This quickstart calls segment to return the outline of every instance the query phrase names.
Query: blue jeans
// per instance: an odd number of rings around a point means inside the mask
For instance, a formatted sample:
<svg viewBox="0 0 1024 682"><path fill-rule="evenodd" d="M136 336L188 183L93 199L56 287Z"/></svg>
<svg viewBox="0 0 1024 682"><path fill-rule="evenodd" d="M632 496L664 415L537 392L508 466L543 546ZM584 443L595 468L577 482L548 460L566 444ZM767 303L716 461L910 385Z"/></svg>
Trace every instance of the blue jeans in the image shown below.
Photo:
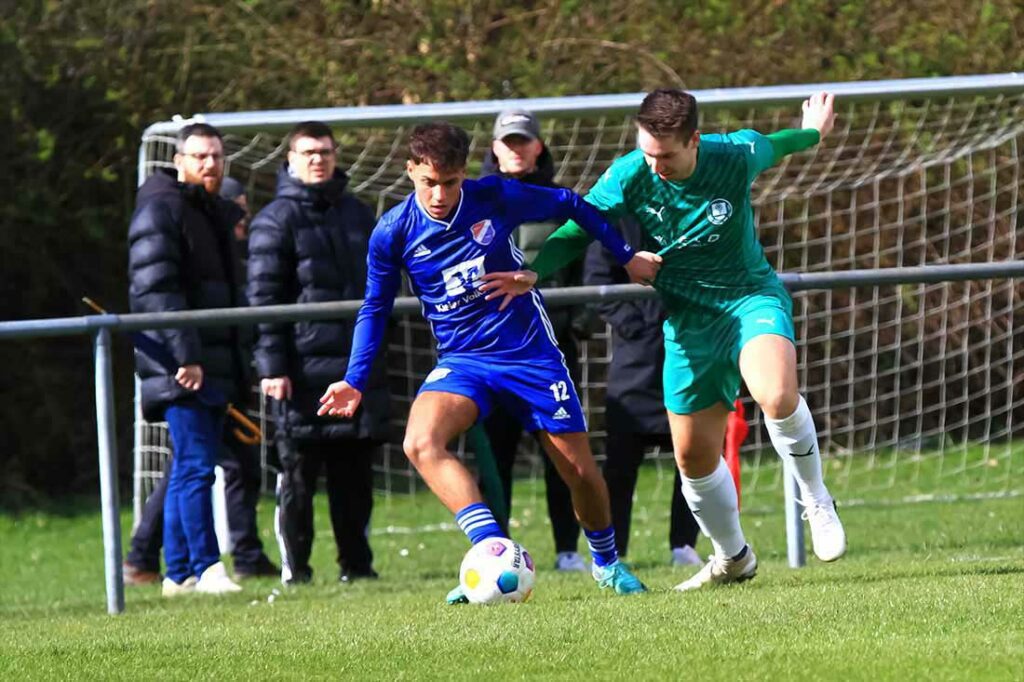
<svg viewBox="0 0 1024 682"><path fill-rule="evenodd" d="M215 533L211 497L215 466L219 458L224 413L195 402L173 404L167 408L165 417L168 424L174 450L174 458L166 494L164 509L164 546L167 577L178 583L193 575L199 577L207 568L220 560L218 543Z"/></svg>

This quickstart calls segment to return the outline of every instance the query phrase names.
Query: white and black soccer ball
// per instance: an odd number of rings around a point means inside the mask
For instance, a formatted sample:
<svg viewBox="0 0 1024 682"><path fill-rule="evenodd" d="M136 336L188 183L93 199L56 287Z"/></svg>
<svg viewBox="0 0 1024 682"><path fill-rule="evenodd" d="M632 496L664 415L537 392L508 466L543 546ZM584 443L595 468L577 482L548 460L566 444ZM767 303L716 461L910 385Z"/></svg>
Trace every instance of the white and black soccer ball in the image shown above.
<svg viewBox="0 0 1024 682"><path fill-rule="evenodd" d="M532 593L535 580L534 562L528 552L516 542L503 538L490 538L475 545L466 553L460 568L460 583L469 602L482 604L526 601Z"/></svg>

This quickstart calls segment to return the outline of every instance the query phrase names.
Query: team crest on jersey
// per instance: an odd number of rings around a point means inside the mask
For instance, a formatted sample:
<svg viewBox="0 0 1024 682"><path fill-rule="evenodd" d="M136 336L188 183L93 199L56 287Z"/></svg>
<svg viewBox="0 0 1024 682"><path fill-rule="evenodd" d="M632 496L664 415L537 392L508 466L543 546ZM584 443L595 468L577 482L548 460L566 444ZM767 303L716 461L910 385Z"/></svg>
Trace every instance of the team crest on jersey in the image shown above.
<svg viewBox="0 0 1024 682"><path fill-rule="evenodd" d="M706 212L707 218L713 225L720 225L726 222L731 216L733 212L732 204L726 199L719 198L710 202Z"/></svg>
<svg viewBox="0 0 1024 682"><path fill-rule="evenodd" d="M493 240L496 234L494 227L489 219L485 219L474 224L470 228L473 239L482 246L488 246Z"/></svg>

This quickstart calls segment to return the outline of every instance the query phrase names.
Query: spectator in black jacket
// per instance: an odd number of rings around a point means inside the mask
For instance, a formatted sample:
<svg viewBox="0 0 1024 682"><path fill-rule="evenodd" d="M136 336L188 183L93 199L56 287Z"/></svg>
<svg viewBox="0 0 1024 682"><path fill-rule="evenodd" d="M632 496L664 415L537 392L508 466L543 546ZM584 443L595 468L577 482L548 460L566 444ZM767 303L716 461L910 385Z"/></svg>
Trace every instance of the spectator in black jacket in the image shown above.
<svg viewBox="0 0 1024 682"><path fill-rule="evenodd" d="M235 579L243 579L278 575L281 571L266 555L259 537L256 516L261 480L260 462L256 447L239 440L235 434L235 425L230 421L224 428L220 464L224 475L224 495ZM130 586L157 582L160 578L160 553L163 543L164 509L168 479L166 475L157 484L147 499L140 518L131 538L129 551L123 566L124 581ZM244 186L232 178L224 176L219 196L236 204L246 212L234 226L235 247L243 247L247 240L248 208ZM248 326L238 330L244 364L248 365L248 349L252 340ZM244 266L239 260L236 281L241 285L245 280ZM239 293L238 300L244 301L244 291ZM244 396L239 396L240 402L244 402ZM236 250L235 257L242 255Z"/></svg>
<svg viewBox="0 0 1024 682"><path fill-rule="evenodd" d="M662 396L662 367L664 363L664 347L661 327L666 315L658 299L601 302L595 305L599 315L612 327L611 360L608 372L606 402L607 453L603 471L608 487L618 552L622 557L628 553L633 497L645 447L655 445L672 452L672 444ZM669 539L672 565L698 565L702 563L694 548L700 530L682 494L680 474L676 469L671 508ZM625 284L630 280L624 269L599 248L589 248L585 258L584 281L587 285ZM642 232L638 224L626 218L618 225L623 236L633 248L644 248Z"/></svg>
<svg viewBox="0 0 1024 682"><path fill-rule="evenodd" d="M224 593L242 589L227 576L215 538L210 492L221 443L225 400L236 400L247 392L246 370L235 327L187 328L149 331L175 360L178 369L171 371L154 359L136 350L136 369L141 381L142 410L147 421L167 420L174 451L164 507L164 539L166 568L162 594L169 597L188 592ZM220 132L206 124L190 124L179 132L174 160L176 174L156 173L142 185L128 232L131 312L163 312L239 306L232 231L242 212L235 204L217 196L224 173L224 152ZM211 398L210 388L220 396Z"/></svg>
<svg viewBox="0 0 1024 682"><path fill-rule="evenodd" d="M500 113L495 122L491 153L485 161L482 175L497 175L544 187L560 187L554 182L555 169L551 153L541 139L539 124L534 114L524 110L510 110ZM547 503L556 549L556 569L564 571L588 571L585 561L577 551L580 528L573 509L570 491L548 458L543 457ZM496 407L484 424L501 480L505 499L510 511L514 463L523 431L520 421L503 409ZM549 314L556 338L574 382L579 383L579 367L576 335L573 314L568 307L552 308ZM544 241L559 225L547 223L527 223L516 230L517 247L524 252L524 262L530 262L539 250ZM543 287L580 285L583 265L578 261L537 285Z"/></svg>
<svg viewBox="0 0 1024 682"><path fill-rule="evenodd" d="M231 177L225 176L219 193L222 198L231 200L239 206L244 212L242 216L233 228L236 243L243 247L240 254L244 259L247 255L248 225L251 218L247 193L244 185L239 181Z"/></svg>
<svg viewBox="0 0 1024 682"><path fill-rule="evenodd" d="M255 356L263 393L275 400L276 438L282 470L278 482L278 536L282 549L282 582L289 584L308 582L313 577L309 561L314 531L312 499L320 469L326 468L328 499L342 582L375 576L367 534L372 508L372 458L380 442L387 438L389 409L383 354L377 358L374 376L363 396L362 406L352 419L316 417L322 388L346 372L354 319L318 321L259 325ZM251 306L361 299L365 292L367 245L376 217L368 207L346 191L347 175L336 167L336 144L331 129L319 121L298 124L290 133L288 159L279 172L275 199L261 210L252 221L249 236L248 295Z"/></svg>

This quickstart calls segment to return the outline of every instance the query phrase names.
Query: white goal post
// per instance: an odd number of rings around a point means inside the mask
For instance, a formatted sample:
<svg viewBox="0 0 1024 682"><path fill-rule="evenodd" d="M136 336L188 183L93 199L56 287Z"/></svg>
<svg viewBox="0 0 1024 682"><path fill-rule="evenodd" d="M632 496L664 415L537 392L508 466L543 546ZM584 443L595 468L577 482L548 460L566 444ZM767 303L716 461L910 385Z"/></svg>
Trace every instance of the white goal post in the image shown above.
<svg viewBox="0 0 1024 682"><path fill-rule="evenodd" d="M759 233L769 259L779 272L823 273L855 269L1007 261L1024 255L1024 213L1021 208L1024 131L1024 73L980 76L722 89L696 91L705 133L749 127L766 132L799 124L800 101L820 89L836 93L837 124L823 146L791 157L761 175L752 191ZM951 496L1021 494L1024 472L1024 287L1018 279L819 290L794 294L801 386L815 415L831 488L844 500L883 503ZM538 114L562 184L584 193L613 159L636 145L632 117L644 93L453 103L204 114L155 124L146 129L139 152L139 181L171 163L175 132L186 123L201 120L219 128L226 136L228 174L245 184L256 210L272 197L275 171L284 157L284 134L297 122L316 119L332 125L339 143L339 166L350 175L349 188L381 213L412 190L403 170L406 133L414 123L441 118L462 124L472 137L471 171L477 170L489 148L493 117L502 109L521 106ZM428 329L418 316L404 316L389 339L389 370L395 391L395 437L376 465L379 487L388 493L416 490L418 480L400 452L401 430L409 403L433 361ZM744 504L775 505L782 475L755 408L750 405L751 434L744 448ZM603 391L609 355L607 329L599 328L580 348L583 367L581 394L592 428L595 453L603 453ZM146 439L152 425L140 425L136 431L135 490L137 510L161 464ZM670 453L651 453L656 462L669 461Z"/></svg>

